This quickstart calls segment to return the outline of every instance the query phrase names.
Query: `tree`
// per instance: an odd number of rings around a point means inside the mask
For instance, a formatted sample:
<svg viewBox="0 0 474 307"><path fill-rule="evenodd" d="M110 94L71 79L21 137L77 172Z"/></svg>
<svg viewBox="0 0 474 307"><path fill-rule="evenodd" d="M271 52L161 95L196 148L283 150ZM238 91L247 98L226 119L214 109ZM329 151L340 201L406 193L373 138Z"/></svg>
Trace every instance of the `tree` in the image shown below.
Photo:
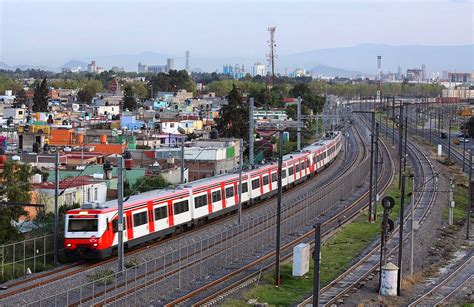
<svg viewBox="0 0 474 307"><path fill-rule="evenodd" d="M137 179L135 183L129 188L124 190L126 190L124 195L128 196L133 192L137 193L141 193L153 190L159 189L166 188L169 184L163 176L159 175L157 176L152 176L148 177L144 176Z"/></svg>
<svg viewBox="0 0 474 307"><path fill-rule="evenodd" d="M31 196L30 192L32 187L29 181L32 174L31 167L27 164L21 164L11 161L7 161L4 165L3 171L0 175L0 180L4 183L0 192L0 199L13 203L29 203L31 200ZM21 237L21 236L17 229L13 226L12 222L17 221L20 216L26 215L26 211L20 206L0 206L0 243L3 243L14 240Z"/></svg>
<svg viewBox="0 0 474 307"><path fill-rule="evenodd" d="M124 94L122 106L122 110L127 110L132 111L136 109L137 107L137 103L135 97L135 93L134 89L132 85L127 83L124 88Z"/></svg>
<svg viewBox="0 0 474 307"><path fill-rule="evenodd" d="M15 100L15 105L16 107L20 107L22 105L27 105L28 101L28 96L27 98L26 91L22 88L17 92Z"/></svg>
<svg viewBox="0 0 474 307"><path fill-rule="evenodd" d="M293 97L300 97L303 99L302 104L302 111L305 107L312 110L315 113L319 113L323 110L324 100L321 96L318 96L312 93L308 84L304 83L296 83L289 93Z"/></svg>
<svg viewBox="0 0 474 307"><path fill-rule="evenodd" d="M465 126L468 130L470 136L474 136L474 116L471 116L470 118L465 125Z"/></svg>
<svg viewBox="0 0 474 307"><path fill-rule="evenodd" d="M104 91L104 88L100 80L91 80L86 82L85 82L83 86L79 92L78 93L78 97L81 102L87 103L91 103L92 100L96 94Z"/></svg>
<svg viewBox="0 0 474 307"><path fill-rule="evenodd" d="M242 100L242 93L240 89L234 85L233 86L227 97L228 104L223 106L220 111L220 116L216 122L218 130L223 137L242 138L248 141L249 129L248 124L249 110L246 104Z"/></svg>
<svg viewBox="0 0 474 307"><path fill-rule="evenodd" d="M41 84L36 86L35 88L33 100L33 105L32 110L35 112L47 112L48 110L48 90L46 77L42 80Z"/></svg>

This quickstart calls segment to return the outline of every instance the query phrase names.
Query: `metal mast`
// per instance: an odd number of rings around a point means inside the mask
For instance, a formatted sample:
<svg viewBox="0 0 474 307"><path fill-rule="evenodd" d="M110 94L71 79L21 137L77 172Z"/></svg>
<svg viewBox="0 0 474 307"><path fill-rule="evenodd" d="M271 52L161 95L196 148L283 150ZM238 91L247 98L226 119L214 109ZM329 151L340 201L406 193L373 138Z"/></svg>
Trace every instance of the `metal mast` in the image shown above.
<svg viewBox="0 0 474 307"><path fill-rule="evenodd" d="M273 87L274 85L275 70L274 65L275 53L275 49L276 45L274 37L276 27L269 27L268 30L270 34L270 40L268 41L268 45L270 48L270 53L267 55L271 73L270 78L270 87Z"/></svg>

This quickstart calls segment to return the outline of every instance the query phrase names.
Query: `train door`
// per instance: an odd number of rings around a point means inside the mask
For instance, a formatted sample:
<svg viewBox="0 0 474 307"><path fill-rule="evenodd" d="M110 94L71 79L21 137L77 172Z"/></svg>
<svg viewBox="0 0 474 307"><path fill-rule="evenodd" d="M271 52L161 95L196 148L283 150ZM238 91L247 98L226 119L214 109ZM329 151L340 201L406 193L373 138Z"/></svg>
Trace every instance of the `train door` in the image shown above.
<svg viewBox="0 0 474 307"><path fill-rule="evenodd" d="M167 201L166 202L158 204L158 205L153 207L153 213L152 215L154 220L153 222L155 227L155 231L159 231L165 229L169 227L168 204Z"/></svg>
<svg viewBox="0 0 474 307"><path fill-rule="evenodd" d="M149 208L146 207L132 212L132 222L134 238L136 238L144 236L148 234L149 234L148 216L147 212Z"/></svg>

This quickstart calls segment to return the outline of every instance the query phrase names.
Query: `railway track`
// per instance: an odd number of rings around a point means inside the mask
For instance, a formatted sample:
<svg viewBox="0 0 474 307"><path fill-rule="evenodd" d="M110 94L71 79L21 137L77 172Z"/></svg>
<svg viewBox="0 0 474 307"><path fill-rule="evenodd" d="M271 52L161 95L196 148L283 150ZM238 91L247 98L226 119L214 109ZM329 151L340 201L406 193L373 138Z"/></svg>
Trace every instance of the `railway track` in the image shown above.
<svg viewBox="0 0 474 307"><path fill-rule="evenodd" d="M344 296L369 276L374 271L379 268L380 258L380 243L377 243L371 251L337 278L326 286L321 289L320 294L320 303L324 305L330 305L338 302ZM413 164L414 170L421 184L434 176L434 169L429 159L413 142L409 141L408 149L410 152L410 158L416 160ZM415 219L421 225L430 211L435 199L436 193L436 186L433 186L434 189L425 193L418 193L414 210ZM388 239L386 247L387 249L387 258L393 255L398 249L398 234L399 226L392 232L392 236ZM312 295L302 302L299 306L310 304L312 300ZM405 226L404 231L405 242L411 229ZM405 224L408 220L409 205L405 213ZM383 129L387 127L381 126Z"/></svg>
<svg viewBox="0 0 474 307"><path fill-rule="evenodd" d="M23 284L18 283L18 288L15 289L11 288L9 292L3 294L3 298L7 298L16 295L21 295L22 293L35 288L41 287L49 283L57 282L66 277L95 268L115 260L114 257L93 265L86 265L84 267L73 269L65 274L53 276L37 282L33 284L21 283ZM185 238L195 230L190 230L182 234L139 248L128 252L127 257L134 254L137 254L142 251L147 249L154 248L159 245L167 242L165 241L175 240L181 238ZM262 207L273 199L268 199L270 200L263 201L257 205L254 205L243 211L247 211ZM295 188L284 193L284 195L293 190L303 189L311 180L309 180ZM341 175L347 171L348 167L343 167L338 171ZM231 219L236 217L231 215L227 217L219 219L218 221L224 221L227 219ZM322 179L328 171L328 168L318 175ZM208 225L203 226L196 229L197 230L204 230L202 229ZM209 226L211 226L215 223L210 223ZM323 180L329 180L328 178ZM234 235L238 235L236 232ZM217 242L213 243L217 245ZM94 297L90 298L94 300Z"/></svg>
<svg viewBox="0 0 474 307"><path fill-rule="evenodd" d="M411 307L420 305L431 306L436 306L448 303L450 299L464 287L470 287L471 291L474 283L474 255L471 251L470 256L467 256L462 264L440 282L434 286L431 290L407 306Z"/></svg>
<svg viewBox="0 0 474 307"><path fill-rule="evenodd" d="M238 269L218 279L178 298L168 303L167 306L181 305L206 306L217 303L228 295L234 292L258 279L262 272L272 268L274 264L273 259L275 252L273 251L243 267ZM361 209L366 206L368 193L366 192L350 205L337 214L327 219L323 223L323 238L327 238L331 236L333 230L357 217ZM313 238L314 230L309 230L282 247L282 261L291 258L292 254L292 247L299 243L304 242L311 243ZM379 180L384 189L388 187L393 177L392 167L384 167L380 175ZM388 149L385 150L388 155Z"/></svg>

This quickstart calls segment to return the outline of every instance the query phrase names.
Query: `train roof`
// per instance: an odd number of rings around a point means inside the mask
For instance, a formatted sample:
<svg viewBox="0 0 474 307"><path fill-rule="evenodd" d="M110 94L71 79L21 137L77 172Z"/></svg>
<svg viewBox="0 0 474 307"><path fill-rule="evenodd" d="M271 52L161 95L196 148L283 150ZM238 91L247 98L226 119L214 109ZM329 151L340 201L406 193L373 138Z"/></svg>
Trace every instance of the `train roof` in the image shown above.
<svg viewBox="0 0 474 307"><path fill-rule="evenodd" d="M158 189L141 193L137 195L131 195L125 203L124 201L124 208L132 207L136 205L144 203L151 200L156 200L180 197L189 194L189 189L217 184L223 181L228 181L238 179L239 175L239 172L234 172L201 179L187 183L178 185L172 188L162 189ZM308 151L316 151L330 144L340 133L338 130L333 132L328 132L323 139L303 148L300 152L293 152L283 156L283 163L296 159L302 158L308 154ZM100 204L96 203L86 203L79 209L70 210L70 213L75 214L79 211L84 210L99 210L103 212L108 212L117 208L117 200L113 199ZM249 175L277 166L277 162L273 161L262 165L257 165L256 169L244 170L242 174L242 179L247 179Z"/></svg>

